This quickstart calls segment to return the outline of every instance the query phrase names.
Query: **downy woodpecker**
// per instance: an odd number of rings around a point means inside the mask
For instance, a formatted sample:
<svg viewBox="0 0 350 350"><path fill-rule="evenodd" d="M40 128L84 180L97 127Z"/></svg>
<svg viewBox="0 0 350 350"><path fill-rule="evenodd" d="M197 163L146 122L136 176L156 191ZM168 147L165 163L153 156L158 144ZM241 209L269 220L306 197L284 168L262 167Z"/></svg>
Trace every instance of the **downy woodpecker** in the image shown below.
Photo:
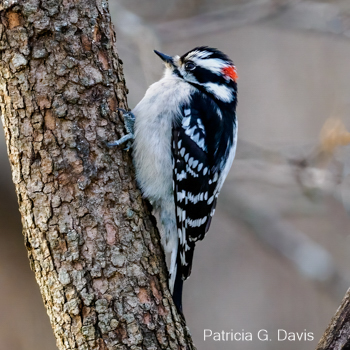
<svg viewBox="0 0 350 350"><path fill-rule="evenodd" d="M206 47L197 47L182 56L168 56L157 51L154 52L165 62L165 72L163 78L149 87L144 97L131 112L125 113L126 127L129 134L109 145L118 145L133 138L133 157L138 184L143 194L152 204L161 224L160 229L164 250L171 253L169 287L178 310L182 313L182 282L190 276L194 251L196 242L203 239L210 226L219 193L230 168L235 155L237 139L237 121L236 116L237 94L237 73L233 62L224 54L217 49Z"/></svg>

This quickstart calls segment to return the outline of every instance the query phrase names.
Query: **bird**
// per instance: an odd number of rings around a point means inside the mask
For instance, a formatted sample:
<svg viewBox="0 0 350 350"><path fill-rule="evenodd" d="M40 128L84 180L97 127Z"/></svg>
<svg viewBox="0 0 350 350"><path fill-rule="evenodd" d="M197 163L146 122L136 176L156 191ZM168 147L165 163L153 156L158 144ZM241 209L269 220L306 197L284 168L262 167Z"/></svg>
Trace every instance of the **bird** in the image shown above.
<svg viewBox="0 0 350 350"><path fill-rule="evenodd" d="M183 315L182 300L183 281L187 279L191 273L194 252L197 241L202 240L209 229L215 209L219 193L231 167L236 152L238 125L236 112L237 100L237 70L231 59L219 49L201 45L181 55L169 56L154 49L165 65L163 77L149 87L141 101L129 112L123 110L127 134L119 140L107 143L111 146L117 146L127 141L131 147L137 182L144 197L148 199L159 222L162 245L166 253L171 253L169 272L169 288L178 311Z"/></svg>

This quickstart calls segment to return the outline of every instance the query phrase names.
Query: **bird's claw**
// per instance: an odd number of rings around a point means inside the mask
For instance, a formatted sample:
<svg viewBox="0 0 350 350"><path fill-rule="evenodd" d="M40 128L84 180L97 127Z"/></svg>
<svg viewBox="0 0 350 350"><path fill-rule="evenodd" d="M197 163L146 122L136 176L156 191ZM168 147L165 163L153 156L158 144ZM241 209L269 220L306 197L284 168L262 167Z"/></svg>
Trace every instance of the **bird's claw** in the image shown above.
<svg viewBox="0 0 350 350"><path fill-rule="evenodd" d="M127 132L127 134L122 137L118 140L113 141L111 142L107 142L107 146L110 147L120 146L122 144L127 142L127 147L123 150L128 150L132 147L132 142L131 142L134 138L134 129L135 117L131 111L125 111L127 110L121 108L117 108L117 110L123 113L124 119L124 125Z"/></svg>

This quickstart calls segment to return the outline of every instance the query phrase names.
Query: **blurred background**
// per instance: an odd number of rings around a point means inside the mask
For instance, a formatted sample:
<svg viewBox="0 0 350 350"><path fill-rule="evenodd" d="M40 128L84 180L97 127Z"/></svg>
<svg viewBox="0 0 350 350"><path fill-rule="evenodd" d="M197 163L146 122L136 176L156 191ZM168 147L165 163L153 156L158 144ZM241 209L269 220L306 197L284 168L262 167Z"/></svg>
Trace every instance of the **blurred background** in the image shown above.
<svg viewBox="0 0 350 350"><path fill-rule="evenodd" d="M216 47L228 54L236 64L239 75L239 139L236 159L219 198L217 211L207 238L197 246L192 275L184 288L184 312L196 346L201 350L217 349L304 350L315 347L350 284L350 151L350 63L350 2L346 0L166 0L110 0L110 8L116 31L119 54L123 61L131 109L141 99L148 86L162 76L162 63L153 53L153 48L171 55L181 55L196 46L205 45ZM0 349L14 350L55 349L55 342L34 276L30 270L23 241L19 214L3 136L1 132L0 162L2 170L0 176ZM253 332L253 342L215 342L203 339L204 328L215 332ZM290 332L313 332L315 341L277 342L277 329L284 329ZM268 331L273 341L260 343L255 335L260 328Z"/></svg>

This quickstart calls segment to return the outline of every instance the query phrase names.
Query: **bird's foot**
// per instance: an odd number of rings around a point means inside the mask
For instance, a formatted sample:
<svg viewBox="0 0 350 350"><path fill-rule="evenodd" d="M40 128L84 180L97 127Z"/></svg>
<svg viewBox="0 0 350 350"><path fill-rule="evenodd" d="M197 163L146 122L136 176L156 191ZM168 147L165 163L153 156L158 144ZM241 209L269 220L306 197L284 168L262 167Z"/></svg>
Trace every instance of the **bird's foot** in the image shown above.
<svg viewBox="0 0 350 350"><path fill-rule="evenodd" d="M123 145L121 144L127 143L125 150L129 150L132 145L132 141L134 138L134 128L135 118L134 114L130 111L128 112L125 110L121 108L116 108L123 113L124 121L124 125L127 132L127 134L118 140L107 142L107 146L109 147L113 147Z"/></svg>

